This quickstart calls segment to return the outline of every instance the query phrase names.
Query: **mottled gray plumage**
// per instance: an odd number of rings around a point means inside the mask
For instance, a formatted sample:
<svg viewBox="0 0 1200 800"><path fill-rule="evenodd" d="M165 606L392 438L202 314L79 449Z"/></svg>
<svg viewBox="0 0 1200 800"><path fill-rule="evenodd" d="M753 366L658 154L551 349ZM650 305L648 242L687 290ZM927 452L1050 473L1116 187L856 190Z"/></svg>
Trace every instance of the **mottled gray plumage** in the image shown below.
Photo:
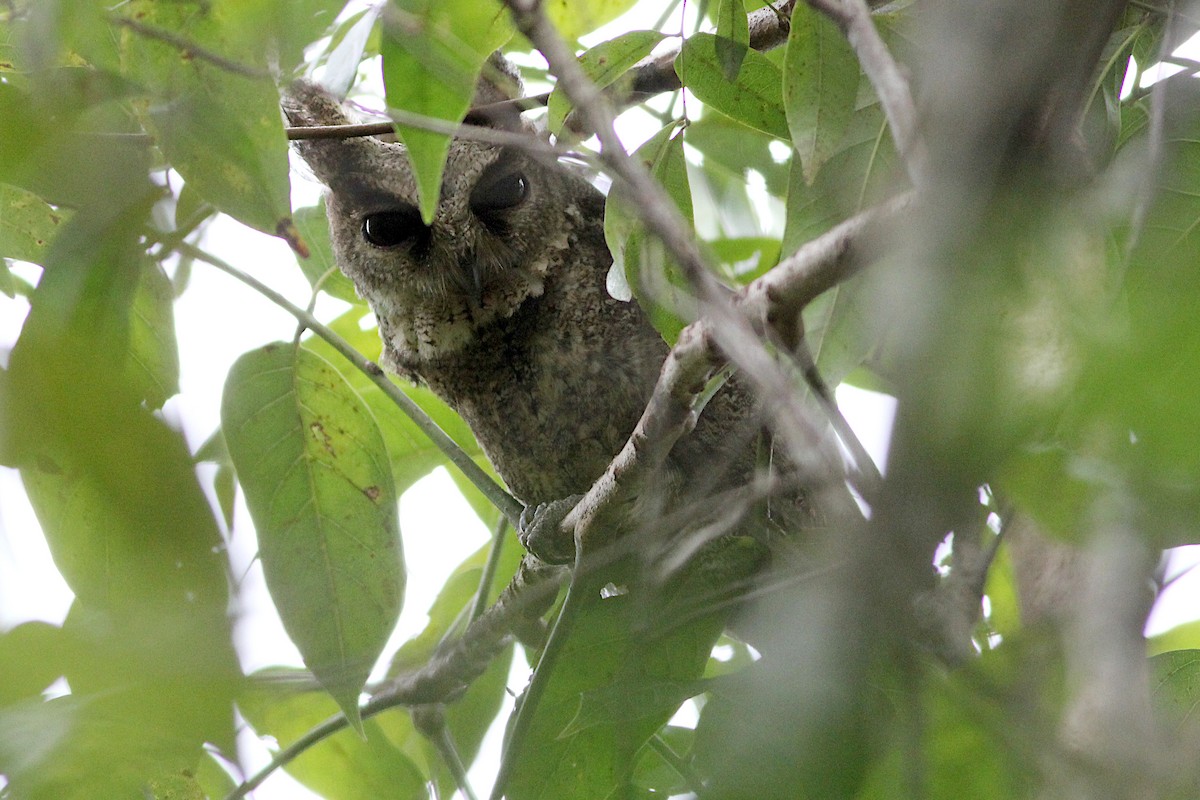
<svg viewBox="0 0 1200 800"><path fill-rule="evenodd" d="M648 401L668 348L636 303L615 300L605 289L611 259L603 235L604 197L579 174L516 149L457 139L450 149L440 201L430 229L419 223L415 180L404 146L372 138L301 141L299 152L329 190L327 205L336 260L375 312L384 344L383 365L409 379L423 382L462 415L511 491L526 504L539 504L586 491L625 442ZM753 469L753 424L747 421L750 398L734 381L714 398L693 435L672 454L670 484L728 485L730 468L743 481ZM284 105L295 125L329 125L349 122L340 104L317 88L301 83ZM386 232L388 247L370 241L370 233ZM723 449L737 454L732 461L719 455Z"/></svg>

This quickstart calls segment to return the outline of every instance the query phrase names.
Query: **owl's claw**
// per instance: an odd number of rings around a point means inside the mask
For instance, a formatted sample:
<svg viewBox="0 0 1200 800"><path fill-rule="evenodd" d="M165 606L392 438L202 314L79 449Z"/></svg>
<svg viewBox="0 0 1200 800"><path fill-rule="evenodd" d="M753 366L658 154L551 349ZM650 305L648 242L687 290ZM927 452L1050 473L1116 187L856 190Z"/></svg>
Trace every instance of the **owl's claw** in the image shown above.
<svg viewBox="0 0 1200 800"><path fill-rule="evenodd" d="M553 564L569 564L575 560L575 541L571 531L563 529L562 524L566 517L582 499L583 495L573 495L568 497L541 504L526 506L519 519L518 539L527 550L542 561Z"/></svg>

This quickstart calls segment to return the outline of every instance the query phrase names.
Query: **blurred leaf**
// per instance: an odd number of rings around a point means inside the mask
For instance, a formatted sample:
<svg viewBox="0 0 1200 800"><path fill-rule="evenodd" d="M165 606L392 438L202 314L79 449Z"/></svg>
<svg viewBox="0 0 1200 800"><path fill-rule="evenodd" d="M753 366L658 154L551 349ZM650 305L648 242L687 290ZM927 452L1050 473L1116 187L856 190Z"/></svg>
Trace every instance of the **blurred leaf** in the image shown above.
<svg viewBox="0 0 1200 800"><path fill-rule="evenodd" d="M260 39L247 37L237 28L237 12L230 17L224 7L134 0L122 5L119 13L144 27L167 32L252 74L242 74L154 37L126 28L121 29L123 58L129 72L142 80L156 95L137 104L144 124L172 165L197 192L217 208L256 229L297 242L291 223L288 148L278 104L278 92L266 74L267 54Z"/></svg>
<svg viewBox="0 0 1200 800"><path fill-rule="evenodd" d="M736 80L746 54L749 50L749 32L746 11L742 0L720 0L717 13L716 50L725 77L731 82Z"/></svg>
<svg viewBox="0 0 1200 800"><path fill-rule="evenodd" d="M383 797L399 800L425 800L428 796L425 786L426 778L412 761L391 744L375 718L361 722L362 735L351 729L343 730L307 750L284 768L288 773L327 800L376 800ZM270 674L258 674L254 687L239 699L239 708L259 736L271 736L282 746L287 746L338 712L338 708L325 694L290 688L284 680L279 680L279 670L272 670Z"/></svg>
<svg viewBox="0 0 1200 800"><path fill-rule="evenodd" d="M1147 645L1148 655L1157 656L1174 651L1193 651L1200 652L1200 619L1178 625L1168 630L1148 638Z"/></svg>
<svg viewBox="0 0 1200 800"><path fill-rule="evenodd" d="M206 753L200 760L195 770L196 778L204 793L205 798L225 797L237 787L232 778L218 762L217 757L211 753Z"/></svg>
<svg viewBox="0 0 1200 800"><path fill-rule="evenodd" d="M151 780L196 762L203 742L232 743L232 698L238 674L231 643L227 583L217 530L182 437L147 410L124 368L130 352L131 315L144 261L138 237L149 204L115 207L82 211L65 223L45 257L46 267L12 358L2 427L9 433L25 486L57 567L77 597L64 629L72 648L64 666L73 696L49 703L32 702L10 710L0 724L0 766L18 797L57 798L130 796Z"/></svg>
<svg viewBox="0 0 1200 800"><path fill-rule="evenodd" d="M10 269L8 263L4 258L0 257L0 292L11 299L16 296L17 286Z"/></svg>
<svg viewBox="0 0 1200 800"><path fill-rule="evenodd" d="M129 357L126 367L131 385L137 387L140 395L151 409L161 408L167 399L179 392L179 360L173 310L174 290L170 280L159 265L147 261L143 267L133 303L130 331Z"/></svg>
<svg viewBox="0 0 1200 800"><path fill-rule="evenodd" d="M332 249L324 199L317 206L301 208L294 213L295 226L310 250L307 258L297 258L300 267L309 283L315 290L319 282L321 290L337 298L356 305L363 304L349 278L338 268Z"/></svg>
<svg viewBox="0 0 1200 800"><path fill-rule="evenodd" d="M197 744L194 757L181 756L180 730L164 725L163 715L141 706L135 693L95 697L65 696L46 702L32 700L0 710L0 768L8 779L6 792L23 800L92 800L96 798L144 798L152 783L189 769L201 752ZM120 704L133 702L134 715Z"/></svg>
<svg viewBox="0 0 1200 800"><path fill-rule="evenodd" d="M6 677L0 687L0 707L10 705L19 700L38 697L42 691L63 674L69 650L60 627L37 621L32 621L18 625L10 630L0 634L0 673Z"/></svg>
<svg viewBox="0 0 1200 800"><path fill-rule="evenodd" d="M695 788L684 781L674 765L669 763L652 747L644 747L639 755L633 776L634 786L651 790L656 796L663 795L671 796L684 794L690 789ZM688 753L694 744L695 733L693 729L671 725L665 727L659 735L664 745L669 748L677 755Z"/></svg>
<svg viewBox="0 0 1200 800"><path fill-rule="evenodd" d="M65 218L67 212L57 210L35 195L15 187L0 184L0 257L27 261L39 264L43 263L48 244L54 237Z"/></svg>
<svg viewBox="0 0 1200 800"><path fill-rule="evenodd" d="M636 0L544 0L542 7L547 16L561 35L569 41L573 41L615 19L635 5Z"/></svg>
<svg viewBox="0 0 1200 800"><path fill-rule="evenodd" d="M646 230L636 206L620 186L614 186L606 201L604 225L605 239L614 259L607 278L611 293L619 299L627 299L630 289L655 326L669 343L674 341L680 331L695 314L693 301L687 291L685 281L670 261L662 242ZM672 123L661 130L633 153L660 183L688 221L692 221L692 201L681 137L676 135L678 124Z"/></svg>
<svg viewBox="0 0 1200 800"><path fill-rule="evenodd" d="M805 5L796 8L792 16L783 72L783 96L788 130L803 168L804 179L811 184L822 165L837 148L850 123L859 83L859 69L857 60L845 37L825 15Z"/></svg>
<svg viewBox="0 0 1200 800"><path fill-rule="evenodd" d="M352 85L383 6L373 6L349 17L340 24L332 37L331 46L326 63L326 70L322 77L322 84L336 97L345 97Z"/></svg>
<svg viewBox="0 0 1200 800"><path fill-rule="evenodd" d="M1061 446L1047 445L1034 445L1013 453L996 478L997 487L1024 512L1034 518L1045 532L1069 541L1079 541L1086 533L1086 527L1081 525L1098 493L1109 489L1106 485L1097 482L1101 475L1097 470L1098 465Z"/></svg>
<svg viewBox="0 0 1200 800"><path fill-rule="evenodd" d="M62 68L40 75L34 91L25 91L10 83L0 83L0 139L5 143L0 152L0 181L32 192L50 203L114 216L160 190L148 181L148 147L126 141L109 134L137 130L123 105L113 101L124 100L130 91L128 83L113 76L76 68Z"/></svg>
<svg viewBox="0 0 1200 800"><path fill-rule="evenodd" d="M258 533L260 555L267 584L285 626L307 664L353 722L357 723L358 695L395 624L403 594L404 574L399 537L395 486L380 430L362 400L327 361L305 349L280 343L244 354L231 369L222 404L223 431Z"/></svg>
<svg viewBox="0 0 1200 800"><path fill-rule="evenodd" d="M1170 732L1177 736L1184 727L1195 728L1194 714L1200 702L1200 650L1176 650L1152 657L1150 661L1153 683L1152 698L1156 707L1169 715L1172 722Z"/></svg>
<svg viewBox="0 0 1200 800"><path fill-rule="evenodd" d="M381 49L388 106L453 123L461 122L471 104L480 72L488 57L512 36L510 16L496 0L391 0L384 14L384 36ZM397 132L407 147L416 179L422 216L427 223L432 221L439 200L442 174L450 143L449 136L398 123Z"/></svg>
<svg viewBox="0 0 1200 800"><path fill-rule="evenodd" d="M675 69L684 85L703 103L744 124L780 139L789 139L788 120L784 113L781 101L783 76L777 66L761 53L746 48L736 79L730 81L724 70L729 61L728 50L739 46L710 34L699 33L689 37L675 60Z"/></svg>
<svg viewBox="0 0 1200 800"><path fill-rule="evenodd" d="M769 237L742 237L722 239L708 243L713 252L728 268L728 274L736 283L745 284L764 274L778 263L780 251L780 240Z"/></svg>
<svg viewBox="0 0 1200 800"><path fill-rule="evenodd" d="M1098 463L1091 470L1105 488L1116 482L1135 491L1142 517L1138 527L1154 536L1155 547L1200 542L1194 511L1200 504L1200 451L1186 443L1200 426L1200 374L1191 366L1200 356L1200 331L1194 321L1200 317L1200 296L1194 291L1200 254L1200 124L1193 114L1199 97L1190 82L1172 82L1168 86L1170 100L1159 185L1124 275L1127 288L1121 302L1129 315L1115 326L1111 317L1091 323L1094 346L1083 380L1085 390L1076 397L1082 404L1078 411L1089 428L1081 433Z"/></svg>
<svg viewBox="0 0 1200 800"><path fill-rule="evenodd" d="M303 50L326 33L346 4L346 0L257 0L253 2L217 0L223 29L236 42L235 47L238 52L251 52L257 49L266 51L277 63L279 72L286 76L303 68Z"/></svg>
<svg viewBox="0 0 1200 800"><path fill-rule="evenodd" d="M658 31L637 30L627 32L587 50L578 57L579 63L585 74L601 89L613 84L633 66L647 56L666 36ZM557 85L547 101L548 115L548 126L551 132L558 134L572 106L571 101Z"/></svg>

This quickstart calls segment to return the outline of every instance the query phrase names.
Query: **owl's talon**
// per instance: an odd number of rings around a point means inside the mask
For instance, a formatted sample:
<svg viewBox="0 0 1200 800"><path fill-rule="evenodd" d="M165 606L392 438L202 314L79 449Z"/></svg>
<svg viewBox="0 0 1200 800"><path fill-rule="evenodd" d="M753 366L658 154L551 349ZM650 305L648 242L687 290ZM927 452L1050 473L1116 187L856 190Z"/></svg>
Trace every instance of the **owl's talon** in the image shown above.
<svg viewBox="0 0 1200 800"><path fill-rule="evenodd" d="M582 499L583 495L573 495L568 497L536 505L526 506L519 519L518 538L523 547L542 561L553 564L565 564L573 562L575 557L575 543L572 531L563 529L562 524L566 517Z"/></svg>

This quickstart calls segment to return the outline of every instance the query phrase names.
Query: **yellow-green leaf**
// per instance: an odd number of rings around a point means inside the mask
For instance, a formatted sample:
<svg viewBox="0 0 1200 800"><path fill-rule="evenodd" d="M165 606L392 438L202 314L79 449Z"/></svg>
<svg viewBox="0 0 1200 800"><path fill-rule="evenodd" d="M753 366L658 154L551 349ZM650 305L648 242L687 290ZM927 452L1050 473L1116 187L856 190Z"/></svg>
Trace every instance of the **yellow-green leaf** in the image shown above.
<svg viewBox="0 0 1200 800"><path fill-rule="evenodd" d="M353 722L358 723L358 696L398 617L404 586L395 486L382 437L369 409L327 360L291 344L272 344L246 354L234 364L225 388L221 415L225 438L258 533L260 554L267 583L285 627L307 664Z"/></svg>

